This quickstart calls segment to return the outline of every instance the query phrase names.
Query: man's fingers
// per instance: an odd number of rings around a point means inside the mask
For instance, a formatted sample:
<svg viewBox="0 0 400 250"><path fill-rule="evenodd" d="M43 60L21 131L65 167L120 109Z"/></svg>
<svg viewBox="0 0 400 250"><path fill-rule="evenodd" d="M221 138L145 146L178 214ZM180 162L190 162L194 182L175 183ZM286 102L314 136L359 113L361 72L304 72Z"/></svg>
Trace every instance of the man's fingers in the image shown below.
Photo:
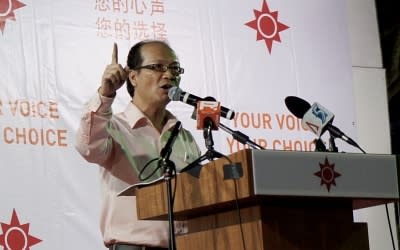
<svg viewBox="0 0 400 250"><path fill-rule="evenodd" d="M125 68L123 68L122 73L122 77L125 81L126 79L127 78L128 78L130 70L128 66L125 66Z"/></svg>
<svg viewBox="0 0 400 250"><path fill-rule="evenodd" d="M112 57L112 64L118 64L118 48L116 43L114 43Z"/></svg>

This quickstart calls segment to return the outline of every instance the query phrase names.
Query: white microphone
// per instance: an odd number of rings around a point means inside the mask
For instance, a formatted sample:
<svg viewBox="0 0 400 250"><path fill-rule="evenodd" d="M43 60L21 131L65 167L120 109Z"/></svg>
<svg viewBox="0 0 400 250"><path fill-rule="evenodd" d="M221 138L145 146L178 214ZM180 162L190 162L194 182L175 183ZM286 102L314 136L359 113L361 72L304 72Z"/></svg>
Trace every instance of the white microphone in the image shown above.
<svg viewBox="0 0 400 250"><path fill-rule="evenodd" d="M169 89L168 95L171 101L181 101L185 103L194 106L196 109L198 101L203 101L204 99L186 92L185 92L181 89L177 87L173 87ZM221 106L221 116L227 119L232 120L234 117L235 113L234 111L223 106Z"/></svg>

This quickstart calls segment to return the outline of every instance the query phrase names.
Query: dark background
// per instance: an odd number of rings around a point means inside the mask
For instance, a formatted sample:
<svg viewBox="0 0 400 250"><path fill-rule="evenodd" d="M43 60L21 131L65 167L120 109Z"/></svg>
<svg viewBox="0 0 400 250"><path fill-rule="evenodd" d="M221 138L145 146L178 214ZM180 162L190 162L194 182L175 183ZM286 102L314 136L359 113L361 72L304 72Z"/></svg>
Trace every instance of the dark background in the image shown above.
<svg viewBox="0 0 400 250"><path fill-rule="evenodd" d="M379 29L381 46L382 52L383 66L386 70L386 76L388 99L391 139L392 154L400 154L400 74L400 0L375 0L377 12L377 16Z"/></svg>

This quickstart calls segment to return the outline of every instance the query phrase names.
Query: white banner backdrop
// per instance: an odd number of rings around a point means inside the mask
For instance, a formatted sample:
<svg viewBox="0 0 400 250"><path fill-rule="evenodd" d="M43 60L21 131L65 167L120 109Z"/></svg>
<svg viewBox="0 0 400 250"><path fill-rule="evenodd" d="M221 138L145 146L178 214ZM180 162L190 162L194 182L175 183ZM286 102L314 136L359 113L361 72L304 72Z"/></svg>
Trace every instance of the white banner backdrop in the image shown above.
<svg viewBox="0 0 400 250"><path fill-rule="evenodd" d="M0 245L5 249L100 249L103 245L98 226L100 203L97 166L84 161L74 149L73 144L82 106L97 90L105 66L111 62L112 46L115 41L119 47L119 62L124 65L128 51L133 44L143 39L166 39L176 51L185 70L181 83L182 89L198 96L213 96L223 105L236 111L236 117L231 122L221 118L222 123L234 130L240 131L268 149L285 150L312 150L313 134L301 127L301 121L293 116L285 106L284 99L290 95L298 96L311 103L317 101L337 115L334 124L355 140L353 91L346 18L343 0L313 0L295 1L283 0L211 1L119 0L66 1L34 0L0 0L0 126L1 173L0 178L1 201L0 206ZM202 131L197 131L195 121L190 118L194 108L179 102L169 104L169 109L178 115L186 128L192 131L204 153L205 149ZM223 130L213 132L215 149L225 154L235 152L244 147ZM123 87L119 92L114 107L115 112L121 111L130 99ZM338 141L339 151L356 150Z"/></svg>

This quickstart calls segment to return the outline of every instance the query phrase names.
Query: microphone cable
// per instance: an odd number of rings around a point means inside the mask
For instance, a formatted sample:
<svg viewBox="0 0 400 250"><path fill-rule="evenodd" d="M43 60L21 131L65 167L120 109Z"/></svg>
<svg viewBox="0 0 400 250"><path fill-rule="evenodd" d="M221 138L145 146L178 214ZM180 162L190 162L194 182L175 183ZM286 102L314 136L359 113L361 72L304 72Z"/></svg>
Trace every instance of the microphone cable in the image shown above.
<svg viewBox="0 0 400 250"><path fill-rule="evenodd" d="M391 225L389 213L388 206L389 205L385 204L386 215L387 217L388 223L391 239L393 250L396 250L395 245L393 233Z"/></svg>
<svg viewBox="0 0 400 250"><path fill-rule="evenodd" d="M162 158L158 157L147 162L144 166L140 171L138 175L139 180L141 181L145 181L149 179L155 175L157 171L161 169L161 164L157 164L157 167L154 168L152 172L147 175L148 176L143 177L144 172L150 165L152 163L155 161L159 162L161 159Z"/></svg>
<svg viewBox="0 0 400 250"><path fill-rule="evenodd" d="M238 200L238 183L237 179L233 179L233 181L235 189L235 203L238 216L239 222L240 231L242 243L243 249L246 250L245 238L244 237L243 226L241 213Z"/></svg>
<svg viewBox="0 0 400 250"><path fill-rule="evenodd" d="M246 246L243 228L243 220L239 204L239 191L238 178L232 178L233 181L235 194L234 193L235 199L234 198L235 204L235 206L237 213L239 223L240 233L243 249L244 250L246 250ZM222 155L224 159L226 159L229 163L231 165L234 163L226 155Z"/></svg>
<svg viewBox="0 0 400 250"><path fill-rule="evenodd" d="M389 212L388 205L386 202L384 205L385 207L386 215L388 223L389 230L392 244L393 250L396 250L395 244L394 237L391 224ZM363 154L365 154L367 153L363 150L362 149ZM396 215L396 210L395 213ZM359 149L361 149L360 147Z"/></svg>

